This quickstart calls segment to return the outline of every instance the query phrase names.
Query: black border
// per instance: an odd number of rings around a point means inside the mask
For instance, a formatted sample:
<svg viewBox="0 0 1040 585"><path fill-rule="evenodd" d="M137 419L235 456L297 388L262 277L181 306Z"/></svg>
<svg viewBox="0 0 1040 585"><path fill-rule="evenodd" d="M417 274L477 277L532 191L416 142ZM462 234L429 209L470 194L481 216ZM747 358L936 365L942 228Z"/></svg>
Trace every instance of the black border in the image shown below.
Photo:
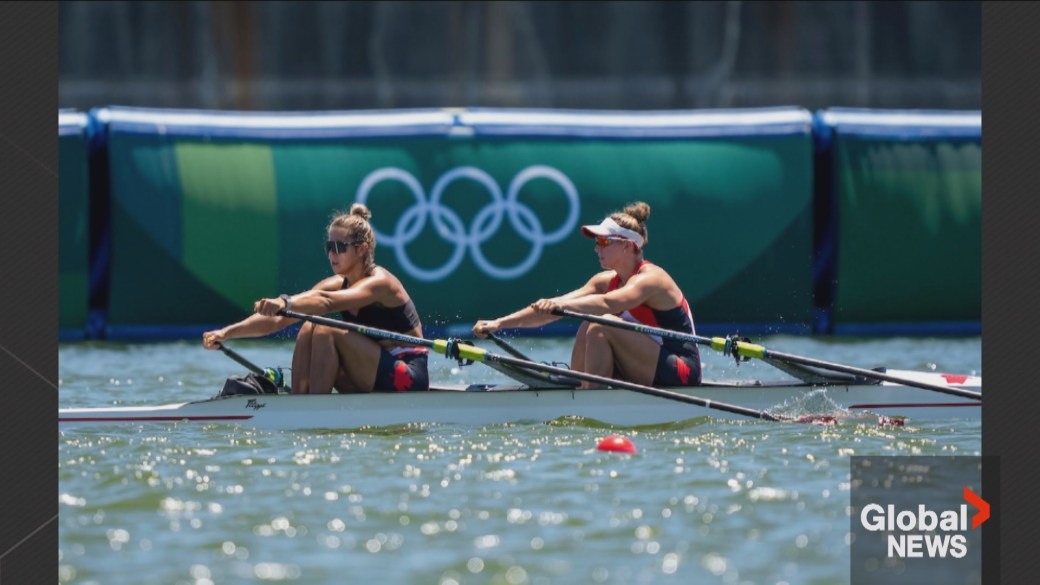
<svg viewBox="0 0 1040 585"><path fill-rule="evenodd" d="M53 580L58 539L57 470L55 455L57 395L58 287L57 268L58 104L58 2L18 3L0 3L0 152L0 199L3 208L0 247L3 257L3 284L0 288L0 372L4 373L0 395L1 436L0 469L3 494L0 515L0 583L36 583Z"/></svg>
<svg viewBox="0 0 1040 585"><path fill-rule="evenodd" d="M1034 3L999 2L982 4L983 133L986 144L983 153L983 355L987 396L983 410L983 455L1000 456L1000 485L997 495L987 489L984 476L983 496L991 505L999 533L999 574L990 579L987 570L992 564L984 541L984 582L1028 583L1036 580L1039 555L1032 552L1036 518L1034 489L1040 472L1016 455L1035 446L1036 423L1028 404L1035 401L1036 383L1027 368L1037 363L1029 342L1040 330L1035 301L1040 283L1040 260L1030 224L1035 212L1040 167L1034 159L1040 132L1037 111L1040 95L1036 77L1036 61L1040 39L1040 8Z"/></svg>

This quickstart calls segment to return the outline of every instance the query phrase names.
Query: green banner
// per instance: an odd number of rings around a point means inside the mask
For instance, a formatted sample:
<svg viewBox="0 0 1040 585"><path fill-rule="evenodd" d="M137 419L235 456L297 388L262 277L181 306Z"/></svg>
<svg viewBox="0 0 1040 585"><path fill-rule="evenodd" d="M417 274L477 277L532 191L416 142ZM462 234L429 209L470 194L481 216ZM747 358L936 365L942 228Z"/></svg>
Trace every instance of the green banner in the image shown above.
<svg viewBox="0 0 1040 585"><path fill-rule="evenodd" d="M978 321L981 317L981 141L956 139L906 140L853 137L839 137L834 144L838 181L839 247L833 319L837 327L854 323L945 321Z"/></svg>
<svg viewBox="0 0 1040 585"><path fill-rule="evenodd" d="M376 261L403 280L427 325L467 323L508 313L538 298L556 295L579 286L600 269L590 241L577 230L638 199L651 204L646 258L670 271L686 294L697 322L808 325L812 317L812 152L809 134L733 138L620 140L563 138L430 136L286 141L196 139L143 134L114 134L110 140L114 238L109 322L112 326L222 323L243 318L256 298L307 289L331 272L322 245L331 216L360 200L369 205L377 235Z"/></svg>
<svg viewBox="0 0 1040 585"><path fill-rule="evenodd" d="M81 127L76 130L59 133L59 326L63 335L67 333L73 336L83 336L86 326L89 297L89 252L88 159L85 133Z"/></svg>

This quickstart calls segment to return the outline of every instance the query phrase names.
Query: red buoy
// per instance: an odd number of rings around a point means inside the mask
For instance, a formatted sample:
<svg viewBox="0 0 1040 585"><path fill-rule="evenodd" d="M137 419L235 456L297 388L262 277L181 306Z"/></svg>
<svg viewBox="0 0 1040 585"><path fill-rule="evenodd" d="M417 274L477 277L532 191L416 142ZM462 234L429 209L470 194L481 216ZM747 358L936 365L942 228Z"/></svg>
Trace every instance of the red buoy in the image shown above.
<svg viewBox="0 0 1040 585"><path fill-rule="evenodd" d="M630 453L633 454L638 451L631 440L624 436L618 435L611 435L601 440L596 449L604 451Z"/></svg>

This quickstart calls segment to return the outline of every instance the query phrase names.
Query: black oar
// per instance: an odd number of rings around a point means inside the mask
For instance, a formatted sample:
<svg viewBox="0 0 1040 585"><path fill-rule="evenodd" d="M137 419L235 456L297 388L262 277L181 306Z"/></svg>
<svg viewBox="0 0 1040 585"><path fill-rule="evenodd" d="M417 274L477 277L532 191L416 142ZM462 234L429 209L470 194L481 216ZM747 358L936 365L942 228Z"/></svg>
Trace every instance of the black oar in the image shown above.
<svg viewBox="0 0 1040 585"><path fill-rule="evenodd" d="M516 374L517 368L512 367L508 368L500 365L486 364L514 379L519 380L533 387L577 386L577 381L572 378L567 378L545 374L541 372L521 371L526 372L522 378ZM494 333L488 332L485 334L500 347L508 353L519 359L530 361L535 361Z"/></svg>
<svg viewBox="0 0 1040 585"><path fill-rule="evenodd" d="M501 363L581 380L696 405L749 417L773 421L804 422L818 422L805 419L783 419L763 411L746 408L628 382L599 376L492 353L480 348L450 340L430 340L363 326L345 321L282 310L278 314L327 326L356 332L370 337L387 339L429 348L436 352L455 359L467 359L484 363Z"/></svg>
<svg viewBox="0 0 1040 585"><path fill-rule="evenodd" d="M500 337L493 333L487 331L486 336L502 349L511 355L517 358L529 361L533 361L533 360L504 340Z"/></svg>
<svg viewBox="0 0 1040 585"><path fill-rule="evenodd" d="M283 387L284 381L281 372L273 368L261 368L226 346L219 341L214 344L227 356L254 373L267 378L273 382L279 387Z"/></svg>
<svg viewBox="0 0 1040 585"><path fill-rule="evenodd" d="M944 386L911 380L875 371L774 351L759 345L732 339L716 338L707 338L605 317L580 313L564 309L554 309L553 314L559 315L662 337L705 345L723 353L742 357L762 359L768 358L856 375L862 377L901 384L981 401L981 393L953 387Z"/></svg>
<svg viewBox="0 0 1040 585"><path fill-rule="evenodd" d="M264 370L251 362L233 350L227 347L222 342L216 342L215 345L226 355L252 372L262 376L265 375Z"/></svg>

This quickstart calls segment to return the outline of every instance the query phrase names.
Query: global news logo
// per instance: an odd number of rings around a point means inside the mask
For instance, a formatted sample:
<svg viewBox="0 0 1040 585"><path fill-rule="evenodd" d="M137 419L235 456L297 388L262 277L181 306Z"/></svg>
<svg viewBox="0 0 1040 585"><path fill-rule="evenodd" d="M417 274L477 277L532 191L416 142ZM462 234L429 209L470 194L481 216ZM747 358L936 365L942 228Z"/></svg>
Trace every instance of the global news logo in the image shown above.
<svg viewBox="0 0 1040 585"><path fill-rule="evenodd" d="M873 532L887 532L887 557L892 558L962 558L968 553L968 542L965 534L968 530L968 504L973 506L979 511L971 517L971 530L976 529L990 517L990 505L965 485L963 495L967 503L954 510L933 511L923 504L918 505L916 510L898 510L891 504L885 506L875 503L866 504L860 512L860 522L865 530Z"/></svg>

